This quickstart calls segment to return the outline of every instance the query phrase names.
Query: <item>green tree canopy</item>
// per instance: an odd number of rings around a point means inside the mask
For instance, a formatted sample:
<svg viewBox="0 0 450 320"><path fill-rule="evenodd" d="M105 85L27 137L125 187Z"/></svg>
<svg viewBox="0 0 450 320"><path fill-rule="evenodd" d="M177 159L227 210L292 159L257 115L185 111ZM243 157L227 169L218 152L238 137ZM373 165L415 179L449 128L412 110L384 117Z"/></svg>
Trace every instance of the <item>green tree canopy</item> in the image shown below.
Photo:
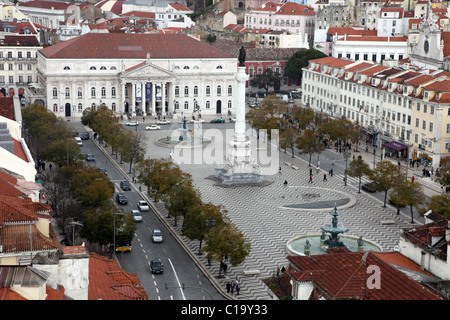
<svg viewBox="0 0 450 320"><path fill-rule="evenodd" d="M309 154L309 166L311 166L311 162L312 154L319 153L324 150L325 146L319 139L318 133L313 130L307 129L296 139L296 144L300 154Z"/></svg>
<svg viewBox="0 0 450 320"><path fill-rule="evenodd" d="M394 164L389 161L382 161L377 163L375 169L371 171L371 173L369 177L376 191L384 192L385 196L384 197L384 203L383 207L386 207L387 194L389 190L395 187L400 177L401 173L399 166Z"/></svg>
<svg viewBox="0 0 450 320"><path fill-rule="evenodd" d="M288 61L284 69L284 74L289 77L295 79L302 78L302 68L307 67L310 60L312 60L327 57L327 55L320 51L313 49L304 50L295 52Z"/></svg>
<svg viewBox="0 0 450 320"><path fill-rule="evenodd" d="M416 182L413 182L407 179L403 176L397 178L394 187L390 194L390 196L394 203L396 202L398 206L405 205L410 207L411 217L411 222L414 223L413 214L413 207L416 207L417 210L419 210L421 205L425 204L425 198L423 193L423 189L422 185Z"/></svg>
<svg viewBox="0 0 450 320"><path fill-rule="evenodd" d="M255 86L256 86L260 89L264 89L267 93L270 87L273 87L275 91L279 90L281 82L280 75L278 72L275 72L271 69L267 69L261 74L259 74L254 77L250 80L250 85Z"/></svg>
<svg viewBox="0 0 450 320"><path fill-rule="evenodd" d="M371 175L371 170L369 166L364 160L360 159L356 159L356 160L351 161L349 166L347 170L347 174L352 177L355 177L359 179L359 188L358 193L360 193L361 187L361 183L362 177Z"/></svg>

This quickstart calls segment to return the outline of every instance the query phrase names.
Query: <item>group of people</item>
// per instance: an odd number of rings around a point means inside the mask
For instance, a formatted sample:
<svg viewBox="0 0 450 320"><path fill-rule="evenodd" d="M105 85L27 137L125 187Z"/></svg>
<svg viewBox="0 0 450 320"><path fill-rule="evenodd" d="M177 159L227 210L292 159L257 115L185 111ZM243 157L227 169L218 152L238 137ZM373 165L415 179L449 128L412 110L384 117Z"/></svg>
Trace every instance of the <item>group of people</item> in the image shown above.
<svg viewBox="0 0 450 320"><path fill-rule="evenodd" d="M234 291L236 291L236 295L239 295L240 289L241 287L239 282L236 276L236 279L229 281L227 281L226 286L227 293L233 295Z"/></svg>

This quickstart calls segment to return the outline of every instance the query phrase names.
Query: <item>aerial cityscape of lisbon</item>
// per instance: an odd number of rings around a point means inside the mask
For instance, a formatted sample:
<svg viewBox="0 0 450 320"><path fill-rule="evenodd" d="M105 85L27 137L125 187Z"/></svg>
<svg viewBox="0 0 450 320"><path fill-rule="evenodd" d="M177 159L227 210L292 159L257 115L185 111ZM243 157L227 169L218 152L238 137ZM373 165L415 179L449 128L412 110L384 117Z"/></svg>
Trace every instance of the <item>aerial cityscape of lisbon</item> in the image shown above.
<svg viewBox="0 0 450 320"><path fill-rule="evenodd" d="M239 0L89 0L83 1L5 0L0 11L0 300L2 305L14 300L111 300L152 302L167 315L190 316L194 318L274 317L299 306L292 300L415 301L444 301L450 299L450 4L447 0L304 0L289 1Z"/></svg>

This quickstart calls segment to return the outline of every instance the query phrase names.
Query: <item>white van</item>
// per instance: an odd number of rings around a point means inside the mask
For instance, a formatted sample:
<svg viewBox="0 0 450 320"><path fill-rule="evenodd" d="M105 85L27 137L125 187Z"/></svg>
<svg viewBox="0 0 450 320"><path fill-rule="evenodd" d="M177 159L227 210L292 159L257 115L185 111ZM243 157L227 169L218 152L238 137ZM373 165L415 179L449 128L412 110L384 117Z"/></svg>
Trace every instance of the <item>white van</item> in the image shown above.
<svg viewBox="0 0 450 320"><path fill-rule="evenodd" d="M83 146L83 143L81 138L79 137L75 137L75 140L80 147Z"/></svg>

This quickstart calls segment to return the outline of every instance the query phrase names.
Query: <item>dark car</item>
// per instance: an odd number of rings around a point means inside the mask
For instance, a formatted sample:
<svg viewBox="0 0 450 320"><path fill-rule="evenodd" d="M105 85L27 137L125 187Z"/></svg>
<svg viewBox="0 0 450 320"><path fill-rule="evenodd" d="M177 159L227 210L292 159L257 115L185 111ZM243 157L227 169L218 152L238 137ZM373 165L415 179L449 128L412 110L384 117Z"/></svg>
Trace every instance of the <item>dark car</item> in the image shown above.
<svg viewBox="0 0 450 320"><path fill-rule="evenodd" d="M361 186L361 189L371 193L376 192L375 188L374 187L371 183L366 183Z"/></svg>
<svg viewBox="0 0 450 320"><path fill-rule="evenodd" d="M91 162L95 162L95 157L91 154L87 154L86 159L86 161Z"/></svg>
<svg viewBox="0 0 450 320"><path fill-rule="evenodd" d="M107 175L107 170L104 168L99 168L99 171L104 174Z"/></svg>
<svg viewBox="0 0 450 320"><path fill-rule="evenodd" d="M83 140L88 140L90 136L89 133L90 132L83 132L80 134L80 138Z"/></svg>
<svg viewBox="0 0 450 320"><path fill-rule="evenodd" d="M225 123L225 120L221 118L218 118L211 120L211 123Z"/></svg>
<svg viewBox="0 0 450 320"><path fill-rule="evenodd" d="M157 260L152 260L150 266L151 271L153 274L158 273L163 273L163 265L160 259L155 259Z"/></svg>
<svg viewBox="0 0 450 320"><path fill-rule="evenodd" d="M126 205L128 204L128 200L124 193L119 193L116 195L116 199L117 203L118 203L122 205Z"/></svg>
<svg viewBox="0 0 450 320"><path fill-rule="evenodd" d="M129 191L131 190L131 186L129 182L127 181L121 181L120 184L120 188L124 191Z"/></svg>

